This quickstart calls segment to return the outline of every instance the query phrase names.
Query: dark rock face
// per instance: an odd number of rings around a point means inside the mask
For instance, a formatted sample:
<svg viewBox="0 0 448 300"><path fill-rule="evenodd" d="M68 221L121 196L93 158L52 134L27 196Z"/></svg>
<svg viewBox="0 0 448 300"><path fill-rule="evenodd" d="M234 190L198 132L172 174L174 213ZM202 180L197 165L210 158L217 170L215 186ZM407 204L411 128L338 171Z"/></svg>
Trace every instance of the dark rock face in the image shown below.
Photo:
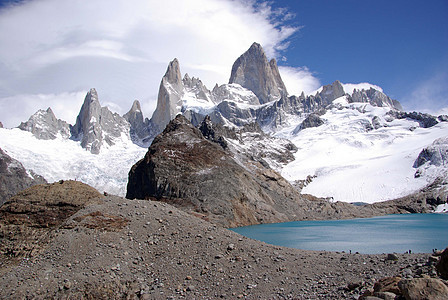
<svg viewBox="0 0 448 300"><path fill-rule="evenodd" d="M297 134L299 131L307 128L318 127L324 124L324 122L319 116L319 115L312 113L299 125L296 128L293 132L293 134Z"/></svg>
<svg viewBox="0 0 448 300"><path fill-rule="evenodd" d="M69 124L61 120L56 118L50 107L46 110L38 110L35 114L31 116L27 122L23 122L17 127L22 130L31 132L36 138L46 140L55 139L59 135L63 138L70 138L70 129Z"/></svg>
<svg viewBox="0 0 448 300"><path fill-rule="evenodd" d="M106 143L109 145L114 145L114 138L119 138L123 132L124 133L129 136L130 125L124 118L117 114L112 112L106 107L101 107L100 103L98 99L98 95L95 89L91 89L87 94L77 118L76 123L71 129L72 139L81 141L81 146L94 154L98 154L102 146Z"/></svg>
<svg viewBox="0 0 448 300"><path fill-rule="evenodd" d="M1 121L0 124L0 128L3 128L3 125Z"/></svg>
<svg viewBox="0 0 448 300"><path fill-rule="evenodd" d="M206 116L200 126L199 129L204 137L209 140L218 144L224 149L228 147L227 143L223 137L217 134L212 122L209 116Z"/></svg>
<svg viewBox="0 0 448 300"><path fill-rule="evenodd" d="M45 179L41 176L32 173L28 174L27 172L20 162L12 158L8 155L0 148L0 206L11 197L22 190L34 185L46 183Z"/></svg>
<svg viewBox="0 0 448 300"><path fill-rule="evenodd" d="M426 113L415 112L407 112L391 110L388 114L392 117L398 119L405 119L405 118L417 121L422 128L429 128L435 125L439 122L437 117L431 115Z"/></svg>
<svg viewBox="0 0 448 300"><path fill-rule="evenodd" d="M135 100L131 108L127 113L122 117L130 123L130 136L132 141L137 144L143 146L149 146L148 143L151 138L152 131L151 130L151 125L149 119L147 118L144 119L139 100Z"/></svg>
<svg viewBox="0 0 448 300"><path fill-rule="evenodd" d="M51 231L58 227L69 217L85 206L100 200L103 196L94 189L80 182L72 181L61 181L57 183L37 185L29 188L19 193L15 196L11 198L0 207L0 256L1 268L14 263L25 257L32 256L40 251L44 248L46 243L50 238Z"/></svg>
<svg viewBox="0 0 448 300"><path fill-rule="evenodd" d="M436 268L441 278L448 280L448 248L447 248L441 253L440 258L436 266Z"/></svg>
<svg viewBox="0 0 448 300"><path fill-rule="evenodd" d="M287 90L280 76L277 65L275 60L268 61L264 52L260 44L254 42L251 47L233 63L229 84L236 83L252 91L258 98L261 104L276 100L283 96L287 96Z"/></svg>
<svg viewBox="0 0 448 300"><path fill-rule="evenodd" d="M414 163L414 168L417 168L427 163L431 165L438 166L448 165L448 137L444 138L440 138L436 140L428 147L423 149Z"/></svg>

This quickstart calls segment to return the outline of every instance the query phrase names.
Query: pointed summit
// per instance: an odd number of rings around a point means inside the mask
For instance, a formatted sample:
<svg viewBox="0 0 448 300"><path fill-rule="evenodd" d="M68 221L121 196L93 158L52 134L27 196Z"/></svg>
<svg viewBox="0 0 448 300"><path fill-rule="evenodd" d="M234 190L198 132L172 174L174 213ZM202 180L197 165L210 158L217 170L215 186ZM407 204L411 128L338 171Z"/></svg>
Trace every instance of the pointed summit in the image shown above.
<svg viewBox="0 0 448 300"><path fill-rule="evenodd" d="M106 107L101 107L96 89L92 88L86 95L84 102L78 115L75 124L71 129L72 139L81 141L81 146L94 154L98 154L105 141L109 146L114 144L114 138L119 138L123 132L129 135L129 123L123 118L117 114L112 112Z"/></svg>
<svg viewBox="0 0 448 300"><path fill-rule="evenodd" d="M251 47L234 62L229 80L229 84L236 83L252 91L259 99L260 103L266 103L280 98L287 95L287 91L279 73L276 61L273 59L269 63L261 45L257 43L253 43Z"/></svg>
<svg viewBox="0 0 448 300"><path fill-rule="evenodd" d="M175 57L174 60L170 62L164 77L168 83L175 86L176 90L177 89L182 87L182 77L181 75L179 61Z"/></svg>
<svg viewBox="0 0 448 300"><path fill-rule="evenodd" d="M150 122L147 117L144 119L139 100L135 100L131 108L127 113L122 117L130 123L130 132L131 140L136 144L144 147L148 146L146 140L151 134L150 126Z"/></svg>
<svg viewBox="0 0 448 300"><path fill-rule="evenodd" d="M160 84L156 109L153 114L151 121L157 128L160 133L170 121L172 119L179 113L182 105L181 100L184 93L184 88L183 84L178 60L176 58L169 63L167 70Z"/></svg>
<svg viewBox="0 0 448 300"><path fill-rule="evenodd" d="M69 126L66 122L56 118L50 106L47 110L38 110L35 114L31 116L27 122L23 122L17 127L22 130L31 132L36 138L46 140L55 139L60 136L67 139L70 135L70 131Z"/></svg>

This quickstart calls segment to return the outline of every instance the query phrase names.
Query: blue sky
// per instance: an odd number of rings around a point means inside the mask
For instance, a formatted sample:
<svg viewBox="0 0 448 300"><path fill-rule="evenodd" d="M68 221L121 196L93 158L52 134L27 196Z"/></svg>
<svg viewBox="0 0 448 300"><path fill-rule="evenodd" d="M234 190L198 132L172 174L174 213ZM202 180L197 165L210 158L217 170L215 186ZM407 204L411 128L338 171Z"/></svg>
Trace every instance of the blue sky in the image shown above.
<svg viewBox="0 0 448 300"><path fill-rule="evenodd" d="M182 72L200 78L208 88L228 82L232 63L255 42L261 43L269 58L276 58L283 78L290 94L310 93L321 86L339 80L344 83L356 83L367 82L382 87L385 93L402 102L405 109L434 112L448 106L448 0L411 1L395 0L339 0L254 1L246 0L133 0L131 5L129 0L29 0L25 1L0 1L0 119L6 127L16 126L39 109L52 108L58 118L74 123L85 94L92 87L97 89L101 103L122 114L127 112L135 99L140 100L145 116L150 117L155 108L159 84L169 62L175 58L179 59Z"/></svg>
<svg viewBox="0 0 448 300"><path fill-rule="evenodd" d="M410 108L424 108L412 94L418 87L422 89L434 83L434 89L442 88L437 84L445 85L443 91L434 91L434 100L422 99L435 109L448 105L448 0L438 0L419 1L411 0L345 0L339 1L321 0L288 1L280 0L275 2L275 6L284 7L296 14L292 21L297 26L303 26L299 32L290 38L290 45L284 55L288 58L286 64L297 66L306 65L325 84L337 79L343 82L355 82L364 81L381 86L388 95L401 101ZM438 101L442 101L439 106Z"/></svg>

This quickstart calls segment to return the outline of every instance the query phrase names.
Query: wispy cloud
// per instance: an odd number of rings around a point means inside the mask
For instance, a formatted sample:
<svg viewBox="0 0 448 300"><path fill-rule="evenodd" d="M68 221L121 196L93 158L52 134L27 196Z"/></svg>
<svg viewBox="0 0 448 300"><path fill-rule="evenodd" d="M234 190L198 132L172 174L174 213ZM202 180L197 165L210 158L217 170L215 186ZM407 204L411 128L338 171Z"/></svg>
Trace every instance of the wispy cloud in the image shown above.
<svg viewBox="0 0 448 300"><path fill-rule="evenodd" d="M322 85L319 80L307 67L299 67L279 66L279 70L282 78L290 95L299 95L303 92L307 95L316 90Z"/></svg>
<svg viewBox="0 0 448 300"><path fill-rule="evenodd" d="M442 110L446 113L448 109L447 105L448 101L448 71L445 69L437 72L426 80L418 84L410 93L406 98L406 103L405 110L414 110L437 114Z"/></svg>
<svg viewBox="0 0 448 300"><path fill-rule="evenodd" d="M0 91L0 104L5 110L0 111L0 119L6 126L17 126L10 118L13 114L25 120L29 117L21 110L11 111L15 106L6 104L15 99L29 99L28 107L41 108L42 102L28 95L46 94L51 95L82 91L95 87L98 91L101 102L114 103L118 113L125 113L135 99L140 99L145 114L150 117L156 100L159 83L169 61L176 57L180 62L182 71L199 78L210 88L228 81L232 65L236 58L249 48L253 42L259 42L270 58L281 58L283 50L288 47L288 38L301 28L286 24L294 16L285 9L274 9L266 2L239 0L160 0L93 0L87 1L65 0L33 0L0 9ZM299 84L291 84L291 92L297 88L307 90L309 85L314 85L316 81L307 69L282 68L286 82L293 78L305 81ZM65 102L66 107L72 106L73 102Z"/></svg>

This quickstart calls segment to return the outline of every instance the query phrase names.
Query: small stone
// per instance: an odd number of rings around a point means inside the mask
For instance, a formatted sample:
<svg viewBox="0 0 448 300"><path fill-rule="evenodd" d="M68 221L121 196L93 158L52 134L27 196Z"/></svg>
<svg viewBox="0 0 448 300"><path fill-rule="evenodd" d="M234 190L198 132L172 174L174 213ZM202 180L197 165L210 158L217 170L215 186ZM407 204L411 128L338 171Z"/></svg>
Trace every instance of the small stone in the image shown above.
<svg viewBox="0 0 448 300"><path fill-rule="evenodd" d="M231 251L235 249L235 245L232 243L230 244L228 244L227 249L227 250Z"/></svg>
<svg viewBox="0 0 448 300"><path fill-rule="evenodd" d="M186 276L186 278L184 279L188 280L192 280L192 276L188 276L190 275Z"/></svg>
<svg viewBox="0 0 448 300"><path fill-rule="evenodd" d="M187 291L193 291L194 290L194 286L191 285L187 287L186 290Z"/></svg>
<svg viewBox="0 0 448 300"><path fill-rule="evenodd" d="M391 260L396 261L398 260L398 256L395 254L388 254L386 260Z"/></svg>

